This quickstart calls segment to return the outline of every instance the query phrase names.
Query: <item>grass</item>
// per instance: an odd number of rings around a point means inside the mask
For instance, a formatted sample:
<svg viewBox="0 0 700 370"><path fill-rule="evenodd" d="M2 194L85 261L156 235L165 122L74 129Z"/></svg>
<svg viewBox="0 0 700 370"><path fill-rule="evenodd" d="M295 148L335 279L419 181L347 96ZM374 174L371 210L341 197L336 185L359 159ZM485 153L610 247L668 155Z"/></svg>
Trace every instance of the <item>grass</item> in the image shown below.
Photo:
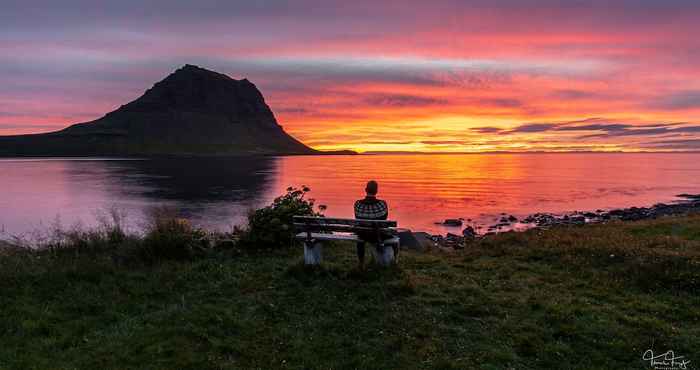
<svg viewBox="0 0 700 370"><path fill-rule="evenodd" d="M647 348L659 353L671 349L697 366L700 356L700 216L690 216L638 222L540 230L492 236L453 253L403 253L399 268L356 270L352 245L337 244L326 248L323 268L309 269L301 265L301 249L247 255L209 254L193 261L164 261L150 265L121 265L102 255L53 254L48 252L6 251L0 258L0 369L357 369L463 369L555 368L578 369L642 369L650 366L640 358Z"/></svg>

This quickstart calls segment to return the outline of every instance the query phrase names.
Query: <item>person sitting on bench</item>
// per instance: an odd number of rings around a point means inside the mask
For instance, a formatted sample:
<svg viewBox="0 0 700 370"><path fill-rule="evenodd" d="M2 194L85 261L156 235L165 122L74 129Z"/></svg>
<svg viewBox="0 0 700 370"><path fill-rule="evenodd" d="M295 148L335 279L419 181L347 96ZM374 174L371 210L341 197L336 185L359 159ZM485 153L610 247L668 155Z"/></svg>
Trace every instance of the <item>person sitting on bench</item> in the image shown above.
<svg viewBox="0 0 700 370"><path fill-rule="evenodd" d="M377 198L378 184L376 181L372 180L367 183L365 188L366 194L365 198L356 201L354 205L355 219L374 220L387 220L388 216L388 206L386 202ZM363 232L358 234L362 241L357 242L357 253L360 268L364 268L365 245L365 241L377 244L382 242L383 238L388 237L383 235L378 235L371 232ZM398 249L394 247L394 256L398 256Z"/></svg>

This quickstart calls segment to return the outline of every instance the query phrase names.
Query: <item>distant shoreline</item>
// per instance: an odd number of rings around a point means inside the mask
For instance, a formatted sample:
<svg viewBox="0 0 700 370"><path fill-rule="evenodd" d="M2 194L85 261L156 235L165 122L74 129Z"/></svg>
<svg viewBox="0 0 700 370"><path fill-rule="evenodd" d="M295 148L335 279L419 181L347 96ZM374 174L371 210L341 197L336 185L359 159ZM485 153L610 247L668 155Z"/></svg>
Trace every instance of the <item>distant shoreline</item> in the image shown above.
<svg viewBox="0 0 700 370"><path fill-rule="evenodd" d="M537 212L520 219L506 213L501 213L496 223L488 226L471 220L465 224L460 224L458 228L463 229L460 236L448 232L444 237L440 234L433 234L422 231L412 231L413 234L426 234L432 236L433 241L444 247L449 246L461 245L468 240L486 237L492 235L507 232L522 232L534 229L548 229L553 227L572 226L582 226L608 223L615 221L626 222L652 220L664 217L679 217L700 214L700 194L679 194L675 197L681 199L670 203L658 203L649 207L639 207L635 206L624 208L615 208L607 210L600 209L593 211L577 211L562 213Z"/></svg>
<svg viewBox="0 0 700 370"><path fill-rule="evenodd" d="M209 155L193 154L169 154L147 155L128 155L112 156L90 155L66 155L54 156L32 155L19 155L5 156L0 153L0 160L5 159L35 159L58 160L65 159L70 160L79 159L102 160L141 160L158 159L181 158L192 158L205 159L210 158L214 159L227 158L248 158L271 157L280 157L301 156L305 157L312 156L349 156L360 155L360 153L349 151L318 151L320 152L306 154L292 153L288 154L282 153L251 153L229 154L213 154Z"/></svg>
<svg viewBox="0 0 700 370"><path fill-rule="evenodd" d="M396 152L390 151L385 152L375 151L368 152L360 152L359 155L478 155L501 154L700 154L700 151L567 151L563 152L551 151L499 151L477 152L422 152L400 151Z"/></svg>
<svg viewBox="0 0 700 370"><path fill-rule="evenodd" d="M617 151L613 152L593 151L551 152L536 151L528 152L506 151L478 152L356 152L349 150L341 150L337 151L321 151L306 154L294 153L287 154L283 153L252 153L230 154L213 154L209 155L195 154L180 154L138 155L105 156L91 155L64 155L58 156L26 155L15 155L7 156L0 154L0 160L5 159L48 159L52 160L69 159L71 160L83 158L93 160L141 160L156 159L179 158L199 158L203 159L212 158L246 158L269 157L294 157L298 156L302 157L317 156L361 156L400 155L496 155L505 154L528 155L547 155L551 154L564 155L580 154L603 155L611 154L624 155L665 154L700 154L700 151L668 152L661 151L657 152L627 152Z"/></svg>

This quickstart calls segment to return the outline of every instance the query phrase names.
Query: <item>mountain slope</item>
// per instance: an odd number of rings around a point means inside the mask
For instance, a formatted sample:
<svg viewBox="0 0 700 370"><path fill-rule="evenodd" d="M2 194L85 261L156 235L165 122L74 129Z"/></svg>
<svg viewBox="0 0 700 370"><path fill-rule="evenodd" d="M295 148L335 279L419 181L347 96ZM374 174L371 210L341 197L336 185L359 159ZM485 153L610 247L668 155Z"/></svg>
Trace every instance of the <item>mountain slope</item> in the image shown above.
<svg viewBox="0 0 700 370"><path fill-rule="evenodd" d="M287 134L278 123L259 90L248 79L236 80L225 75L187 64L156 84L139 98L94 121L76 124L62 130L44 134L9 136L0 136L0 156L62 156L127 155L228 155L251 154L311 154L317 152Z"/></svg>

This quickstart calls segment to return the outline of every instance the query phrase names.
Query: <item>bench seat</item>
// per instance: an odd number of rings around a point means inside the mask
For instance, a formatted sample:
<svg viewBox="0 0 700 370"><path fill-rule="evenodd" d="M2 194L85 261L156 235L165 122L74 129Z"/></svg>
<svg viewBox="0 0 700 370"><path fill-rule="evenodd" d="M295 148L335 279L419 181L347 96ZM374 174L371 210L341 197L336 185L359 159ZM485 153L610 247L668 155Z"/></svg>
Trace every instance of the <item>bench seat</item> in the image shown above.
<svg viewBox="0 0 700 370"><path fill-rule="evenodd" d="M353 234L342 234L320 233L311 233L311 239L316 240L341 241L356 241L354 242L363 241L359 237ZM399 244L399 237L393 237L383 241L384 244ZM309 235L305 232L301 232L296 235L296 239L301 240L307 240Z"/></svg>

